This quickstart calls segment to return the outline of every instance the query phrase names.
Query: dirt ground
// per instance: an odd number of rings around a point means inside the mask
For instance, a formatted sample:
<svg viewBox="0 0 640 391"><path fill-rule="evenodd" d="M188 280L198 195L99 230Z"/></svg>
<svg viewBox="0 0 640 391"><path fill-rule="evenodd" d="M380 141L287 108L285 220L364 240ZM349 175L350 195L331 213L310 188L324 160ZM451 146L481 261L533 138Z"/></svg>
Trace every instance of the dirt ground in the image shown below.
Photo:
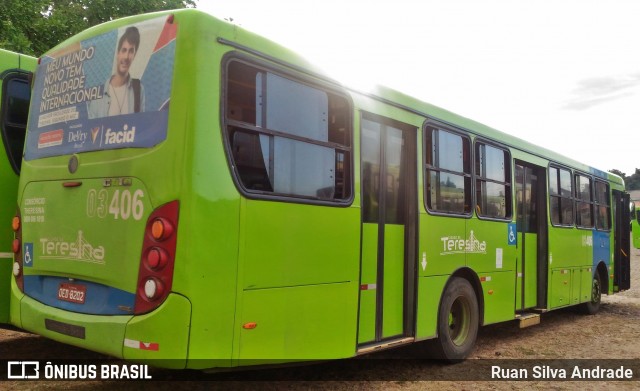
<svg viewBox="0 0 640 391"><path fill-rule="evenodd" d="M640 389L640 250L632 249L631 289L613 296L604 296L600 312L593 316L584 315L570 309L543 313L541 324L521 330L516 321L481 328L475 350L470 359L456 365L444 365L417 358L421 348L420 344L357 359L342 360L290 368L281 368L229 373L206 374L190 371L152 370L153 381L138 382L112 381L0 381L0 390L76 389L83 390L134 389L145 388L178 390L205 389L279 389L364 390L381 389L404 390L443 389L472 390L518 390L522 388L562 390L603 389ZM58 343L38 336L14 330L0 330L0 358L14 360L39 360L45 363L47 359L70 358L90 361L105 359L101 355ZM588 369L601 365L616 368L622 366L632 369L635 379L631 381L562 381L534 380L533 366L556 368L575 365ZM504 367L527 368L528 381L491 380L491 365Z"/></svg>

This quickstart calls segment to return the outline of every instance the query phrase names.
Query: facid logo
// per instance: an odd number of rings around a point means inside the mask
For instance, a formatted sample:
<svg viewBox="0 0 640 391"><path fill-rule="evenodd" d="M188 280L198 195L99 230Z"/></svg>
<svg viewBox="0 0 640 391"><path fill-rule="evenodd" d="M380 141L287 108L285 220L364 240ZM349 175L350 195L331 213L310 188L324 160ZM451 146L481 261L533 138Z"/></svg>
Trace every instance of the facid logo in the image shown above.
<svg viewBox="0 0 640 391"><path fill-rule="evenodd" d="M69 242L59 239L40 238L40 242L42 249L40 259L69 259L87 262L105 264L105 248L102 246L96 246L88 242L84 237L82 231L78 231L78 235L75 241Z"/></svg>
<svg viewBox="0 0 640 391"><path fill-rule="evenodd" d="M129 130L127 124L125 124L122 131L114 131L110 128L106 130L105 135L105 144L108 145L130 143L135 141L135 126Z"/></svg>
<svg viewBox="0 0 640 391"><path fill-rule="evenodd" d="M441 255L465 253L473 253L486 254L486 248L487 246L486 241L480 241L475 237L473 229L467 239L461 238L460 236L444 237L440 237L443 245Z"/></svg>

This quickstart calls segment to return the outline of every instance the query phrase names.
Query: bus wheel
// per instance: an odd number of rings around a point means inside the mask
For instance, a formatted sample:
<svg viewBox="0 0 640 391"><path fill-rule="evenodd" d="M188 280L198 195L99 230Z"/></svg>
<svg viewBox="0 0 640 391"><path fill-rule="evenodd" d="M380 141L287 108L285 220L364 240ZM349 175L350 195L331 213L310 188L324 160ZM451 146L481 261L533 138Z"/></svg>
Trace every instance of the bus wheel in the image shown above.
<svg viewBox="0 0 640 391"><path fill-rule="evenodd" d="M596 270L592 283L591 299L589 302L583 303L581 308L583 313L591 315L596 314L599 310L601 302L601 297L602 293L601 290L601 284L600 275Z"/></svg>
<svg viewBox="0 0 640 391"><path fill-rule="evenodd" d="M478 304L475 293L470 283L465 279L456 277L449 283L441 300L438 317L438 337L434 344L436 357L453 363L461 361L469 355L474 347L477 335L479 322Z"/></svg>

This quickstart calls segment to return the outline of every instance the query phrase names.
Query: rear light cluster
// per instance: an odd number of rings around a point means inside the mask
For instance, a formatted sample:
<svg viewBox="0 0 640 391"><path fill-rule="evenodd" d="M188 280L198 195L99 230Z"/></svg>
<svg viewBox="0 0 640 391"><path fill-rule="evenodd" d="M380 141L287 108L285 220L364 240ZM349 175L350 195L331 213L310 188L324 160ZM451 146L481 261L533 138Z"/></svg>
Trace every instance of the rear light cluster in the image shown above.
<svg viewBox="0 0 640 391"><path fill-rule="evenodd" d="M138 278L134 314L140 314L147 313L158 307L166 298L171 290L172 285L177 238L177 229L179 209L179 201L174 201L156 208L147 221L145 232Z"/></svg>
<svg viewBox="0 0 640 391"><path fill-rule="evenodd" d="M19 211L18 212L12 221L12 229L14 232L14 239L12 245L12 250L14 254L13 273L16 283L20 290L24 293L23 265L22 242L22 232L21 219ZM33 253L28 256L32 257Z"/></svg>

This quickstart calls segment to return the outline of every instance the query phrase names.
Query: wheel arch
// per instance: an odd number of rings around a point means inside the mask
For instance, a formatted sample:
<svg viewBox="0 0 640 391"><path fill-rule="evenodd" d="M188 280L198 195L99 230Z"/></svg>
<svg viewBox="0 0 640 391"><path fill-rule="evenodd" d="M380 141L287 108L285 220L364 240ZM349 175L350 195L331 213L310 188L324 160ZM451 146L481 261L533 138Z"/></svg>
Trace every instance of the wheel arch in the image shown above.
<svg viewBox="0 0 640 391"><path fill-rule="evenodd" d="M478 275L471 269L467 267L463 267L459 269L452 273L444 287L443 292L446 291L446 287L452 282L454 278L459 277L464 279L468 281L471 285L474 291L478 305L479 324L480 326L484 325L484 297L482 287Z"/></svg>
<svg viewBox="0 0 640 391"><path fill-rule="evenodd" d="M609 284L608 271L607 266L606 266L604 261L599 261L595 269L594 274L597 273L599 274L601 287L601 292L606 293L608 296L609 292Z"/></svg>

